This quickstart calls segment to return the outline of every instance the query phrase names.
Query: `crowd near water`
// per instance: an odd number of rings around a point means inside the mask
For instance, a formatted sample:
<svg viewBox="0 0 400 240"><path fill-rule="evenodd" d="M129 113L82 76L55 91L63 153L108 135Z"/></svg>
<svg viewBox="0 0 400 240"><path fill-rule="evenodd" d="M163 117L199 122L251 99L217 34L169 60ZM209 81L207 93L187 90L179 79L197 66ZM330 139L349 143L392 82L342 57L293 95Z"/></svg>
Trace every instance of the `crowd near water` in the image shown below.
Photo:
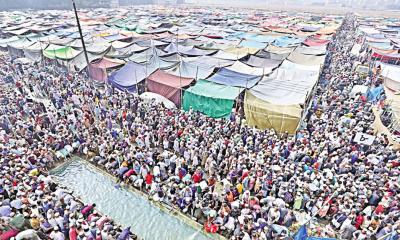
<svg viewBox="0 0 400 240"><path fill-rule="evenodd" d="M393 151L385 135L378 135L372 146L360 145L351 140L357 132L372 133L371 125L374 119L372 112L373 104L358 96L350 98L350 91L354 85L379 85L379 79L373 74L366 79L360 78L353 68L353 61L365 62L369 59L351 55L352 46L361 40L356 33L357 19L352 15L348 15L328 46L326 61L304 126L295 135L277 134L272 130L259 131L242 124L240 116L234 114L228 119L213 119L194 111L167 108L160 104L144 102L136 96L109 88L97 88L82 74L71 74L54 65L14 63L5 53L1 57L1 71L12 79L4 77L1 87L0 171L0 239L91 239L100 240L113 239L124 240L137 238L128 228L124 229L107 216L96 212L95 203L81 203L68 191L58 186L47 173L48 169L64 159L68 152L80 155L117 177L121 187L129 185L146 193L152 201L158 201L177 209L203 225L206 231L220 234L230 239L288 239L302 226L307 226L310 236L351 239L398 239L400 234L399 152Z"/></svg>

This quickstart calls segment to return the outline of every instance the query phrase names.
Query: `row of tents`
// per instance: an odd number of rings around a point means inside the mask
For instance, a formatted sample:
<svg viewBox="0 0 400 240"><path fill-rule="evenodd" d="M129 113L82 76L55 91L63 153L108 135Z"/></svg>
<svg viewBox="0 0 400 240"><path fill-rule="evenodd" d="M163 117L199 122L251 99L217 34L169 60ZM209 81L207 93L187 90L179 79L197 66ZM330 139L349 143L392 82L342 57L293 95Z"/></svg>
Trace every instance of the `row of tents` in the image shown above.
<svg viewBox="0 0 400 240"><path fill-rule="evenodd" d="M365 75L371 70L379 71L378 75L383 81L381 86L367 90L368 96L372 96L375 94L385 93L385 102L388 107L381 111L381 115L377 114L374 124L374 129L378 132L384 133L396 148L400 147L399 141L400 125L400 37L400 23L389 19L379 19L363 18L360 23L359 33L362 37L363 41L354 45L352 51L354 55L368 58L372 64L369 66L358 66L357 70Z"/></svg>
<svg viewBox="0 0 400 240"><path fill-rule="evenodd" d="M325 60L326 47L341 21L341 17L306 15L289 15L282 13L262 13L242 14L228 11L223 13L204 10L200 22L196 13L187 9L179 9L175 12L166 12L162 9L153 8L149 9L141 8L136 13L117 10L118 17L108 20L102 12L83 20L84 38L90 64L87 66L81 42L72 21L72 16L61 11L58 16L51 15L46 24L40 24L32 20L33 24L21 23L9 17L3 24L8 26L1 30L6 37L0 40L0 47L8 50L11 56L36 61L47 61L62 65L72 71L87 70L91 79L109 84L117 90L138 93L148 92L162 96L185 110L193 109L215 118L229 117L232 111L241 109L248 124L260 129L273 128L278 132L295 133L307 108L308 102L319 77L320 69ZM32 30L41 29L41 34ZM50 20L55 22L51 28Z"/></svg>

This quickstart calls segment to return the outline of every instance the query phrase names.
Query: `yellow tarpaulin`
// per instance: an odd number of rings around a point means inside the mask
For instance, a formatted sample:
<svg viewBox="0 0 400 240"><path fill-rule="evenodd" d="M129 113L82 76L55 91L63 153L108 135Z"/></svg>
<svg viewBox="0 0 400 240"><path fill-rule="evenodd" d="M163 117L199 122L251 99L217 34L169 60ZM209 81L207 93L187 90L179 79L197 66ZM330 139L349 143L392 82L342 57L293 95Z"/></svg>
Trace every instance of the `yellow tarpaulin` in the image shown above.
<svg viewBox="0 0 400 240"><path fill-rule="evenodd" d="M269 103L260 99L256 97L248 91L245 92L244 108L246 119L248 125L262 130L269 129L273 128L277 133L282 133L286 131L290 134L295 134L298 126L301 119L302 112L302 108L298 105L278 105Z"/></svg>
<svg viewBox="0 0 400 240"><path fill-rule="evenodd" d="M226 52L228 52L240 56L238 55L254 54L260 50L256 48L244 47L239 48L237 47L232 47L224 50Z"/></svg>
<svg viewBox="0 0 400 240"><path fill-rule="evenodd" d="M394 137L387 127L385 127L380 118L380 114L377 108L374 107L373 109L373 113L375 117L375 119L373 123L372 124L372 128L374 129L374 133L375 135L380 134L385 134L388 138L390 144L393 148L395 150L400 150L400 143L396 142L394 138Z"/></svg>
<svg viewBox="0 0 400 240"><path fill-rule="evenodd" d="M266 49L268 52L276 54L281 54L290 53L292 52L294 48L288 47L280 47L272 45L269 45Z"/></svg>

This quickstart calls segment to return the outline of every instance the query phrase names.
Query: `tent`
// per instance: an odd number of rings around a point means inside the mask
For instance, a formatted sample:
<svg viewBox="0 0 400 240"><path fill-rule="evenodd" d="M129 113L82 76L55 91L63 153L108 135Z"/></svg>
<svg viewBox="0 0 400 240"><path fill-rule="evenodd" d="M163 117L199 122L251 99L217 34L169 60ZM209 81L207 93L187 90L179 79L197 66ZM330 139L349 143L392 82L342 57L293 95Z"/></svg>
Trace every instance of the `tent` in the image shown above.
<svg viewBox="0 0 400 240"><path fill-rule="evenodd" d="M279 38L275 36L263 35L250 35L245 37L244 38L248 40L255 41L263 43L269 43L273 42L276 38Z"/></svg>
<svg viewBox="0 0 400 240"><path fill-rule="evenodd" d="M263 49L267 47L267 44L265 43L260 42L256 41L244 40L242 40L239 45L241 47L250 48Z"/></svg>
<svg viewBox="0 0 400 240"><path fill-rule="evenodd" d="M13 57L23 57L25 56L23 50L25 48L30 46L34 44L34 42L27 39L20 39L22 40L12 42L7 45L9 55Z"/></svg>
<svg viewBox="0 0 400 240"><path fill-rule="evenodd" d="M319 68L296 64L289 61L284 61L280 68L276 69L271 75L265 77L254 87L246 92L245 96L244 107L246 117L248 125L263 129L272 128L279 133L286 131L292 134L295 133L302 117L303 109L306 102L313 88L318 81L319 73Z"/></svg>
<svg viewBox="0 0 400 240"><path fill-rule="evenodd" d="M248 55L247 51L246 53L232 53L221 50L216 53L217 54L212 55L212 57L220 59L229 60L237 60L242 58Z"/></svg>
<svg viewBox="0 0 400 240"><path fill-rule="evenodd" d="M156 55L154 55L146 62L141 64L145 67L146 74L147 73L151 74L153 72L158 69L166 70L171 69L178 65L180 63L178 62L172 62L163 60L162 58Z"/></svg>
<svg viewBox="0 0 400 240"><path fill-rule="evenodd" d="M312 89L318 80L319 74L319 69L317 68L312 69L299 64L289 64L285 62L282 67L278 68L271 74L265 77L255 86L250 90L255 96L271 103L279 105L300 104L304 104Z"/></svg>
<svg viewBox="0 0 400 240"><path fill-rule="evenodd" d="M238 56L245 56L249 54L254 54L260 50L259 48L247 47L233 47L225 49L224 50L224 51L230 53L234 54Z"/></svg>
<svg viewBox="0 0 400 240"><path fill-rule="evenodd" d="M208 55L212 54L216 52L215 50L207 50L201 49L191 46L185 46L174 43L170 43L167 47L164 48L164 51L168 53L177 53L190 56L199 56Z"/></svg>
<svg viewBox="0 0 400 240"><path fill-rule="evenodd" d="M193 78L185 78L176 76L168 73L162 70L158 70L153 73L147 78L146 83L147 91L159 94L165 97L174 103L177 107L181 107L181 94L182 89L190 85L194 80Z"/></svg>
<svg viewBox="0 0 400 240"><path fill-rule="evenodd" d="M264 58L259 57L251 55L247 61L246 60L246 64L254 67L263 68L274 69L278 67L281 63L283 61L279 60L276 60Z"/></svg>
<svg viewBox="0 0 400 240"><path fill-rule="evenodd" d="M24 55L25 57L30 59L36 62L41 60L43 55L42 56L43 48L44 50L47 46L47 44L44 44L40 42L37 42L23 49Z"/></svg>
<svg viewBox="0 0 400 240"><path fill-rule="evenodd" d="M139 63L145 63L149 61L154 56L162 56L166 54L161 50L158 49L154 47L153 47L151 48L150 48L141 52L136 53L129 57L127 60Z"/></svg>
<svg viewBox="0 0 400 240"><path fill-rule="evenodd" d="M269 52L263 49L256 53L255 56L259 57L260 58L269 59L273 60L282 61L287 58L287 56L291 53L286 53L278 54Z"/></svg>
<svg viewBox="0 0 400 240"><path fill-rule="evenodd" d="M198 66L213 67L218 67L218 68L222 67L226 67L231 65L235 62L231 60L215 58L214 56L202 56L200 57L191 59L190 62Z"/></svg>
<svg viewBox="0 0 400 240"><path fill-rule="evenodd" d="M287 47L299 45L302 41L302 39L288 36L283 36L278 38L271 44L278 47Z"/></svg>
<svg viewBox="0 0 400 240"><path fill-rule="evenodd" d="M272 68L263 68L253 67L245 64L239 61L235 61L234 64L226 68L235 72L252 75L257 76L262 76L268 74L272 72Z"/></svg>
<svg viewBox="0 0 400 240"><path fill-rule="evenodd" d="M278 54L287 54L292 52L295 48L293 47L283 47L271 45L269 45L265 50L271 53Z"/></svg>
<svg viewBox="0 0 400 240"><path fill-rule="evenodd" d="M74 71L79 72L83 70L83 69L87 67L87 64L85 56L83 52L77 55L77 56L71 59L67 60L57 59L58 63L64 66L65 66L71 71L76 72ZM89 63L93 61L101 58L102 57L101 53L100 55L88 53L88 57Z"/></svg>
<svg viewBox="0 0 400 240"><path fill-rule="evenodd" d="M2 39L0 39L0 47L3 48L7 48L8 44L9 44L13 42L18 41L20 38L16 36L11 36L13 37Z"/></svg>
<svg viewBox="0 0 400 240"><path fill-rule="evenodd" d="M244 104L244 108L246 119L247 124L256 128L261 129L274 129L278 133L282 133L286 131L291 134L295 133L299 125L302 114L303 109L298 105L278 105L270 103L254 96L250 91L246 91L245 94Z"/></svg>
<svg viewBox="0 0 400 240"><path fill-rule="evenodd" d="M126 65L119 70L111 74L109 78L108 79L109 84L110 84L114 87L122 91L137 92L138 88L137 85L140 83L148 76L146 72L146 67L137 63L132 62L128 62Z"/></svg>
<svg viewBox="0 0 400 240"><path fill-rule="evenodd" d="M112 58L121 58L119 59L129 58L132 54L136 52L140 52L148 49L148 47L142 47L136 44L132 44L128 46L123 48L119 48L111 47L109 51L107 52L106 56Z"/></svg>
<svg viewBox="0 0 400 240"><path fill-rule="evenodd" d="M325 55L318 56L314 55L309 55L300 53L296 51L293 51L286 59L292 62L304 65L313 66L317 65L319 66L323 64L325 60Z"/></svg>
<svg viewBox="0 0 400 240"><path fill-rule="evenodd" d="M69 60L70 60L78 56L82 51L80 51L76 50L71 47L67 46L62 46L50 44L44 51L43 49L43 55L48 58L52 59Z"/></svg>
<svg viewBox="0 0 400 240"><path fill-rule="evenodd" d="M326 45L331 41L327 40L320 39L314 38L307 38L303 43L304 45L311 46L322 46Z"/></svg>
<svg viewBox="0 0 400 240"><path fill-rule="evenodd" d="M396 91L400 91L400 66L393 65L389 64L385 64L381 63L381 67L382 71L381 70L381 75L384 79L384 85L391 90Z"/></svg>
<svg viewBox="0 0 400 240"><path fill-rule="evenodd" d="M214 118L220 118L227 117L231 114L235 99L236 99L243 90L242 88L235 87L222 85L211 82L204 80L199 80L195 85L187 89L184 93L183 104L183 110L188 111L191 109L195 110Z"/></svg>
<svg viewBox="0 0 400 240"><path fill-rule="evenodd" d="M96 80L101 82L105 82L107 79L107 69L112 68L114 68L122 65L126 63L125 62L121 60L115 59L110 59L105 57L103 58L90 64L89 69L89 75L91 79Z"/></svg>
<svg viewBox="0 0 400 240"><path fill-rule="evenodd" d="M254 86L261 78L261 75L257 76L238 72L225 68L221 68L220 70L209 78L207 79L208 81L228 86L232 86L246 88L250 88Z"/></svg>
<svg viewBox="0 0 400 240"><path fill-rule="evenodd" d="M400 62L400 54L396 53L392 54L387 54L377 50L376 50L372 53L371 57L382 62L397 64L399 64Z"/></svg>
<svg viewBox="0 0 400 240"><path fill-rule="evenodd" d="M301 54L310 55L317 55L315 56L325 55L326 53L326 46L324 45L320 45L322 46L312 46L314 47L300 46L298 47L293 51Z"/></svg>
<svg viewBox="0 0 400 240"><path fill-rule="evenodd" d="M200 79L204 79L210 76L214 71L214 67L208 66L201 66L196 64L196 62L186 61L182 61L174 68L168 71L169 73L179 77L189 78Z"/></svg>

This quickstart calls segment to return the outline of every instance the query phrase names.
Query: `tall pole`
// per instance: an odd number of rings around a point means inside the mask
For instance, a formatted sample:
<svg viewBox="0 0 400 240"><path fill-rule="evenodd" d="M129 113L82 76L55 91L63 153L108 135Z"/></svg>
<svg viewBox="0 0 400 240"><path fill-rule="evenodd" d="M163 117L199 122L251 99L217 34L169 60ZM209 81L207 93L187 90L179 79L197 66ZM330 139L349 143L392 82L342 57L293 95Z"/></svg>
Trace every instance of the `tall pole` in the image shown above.
<svg viewBox="0 0 400 240"><path fill-rule="evenodd" d="M83 48L85 59L87 64L87 68L89 68L89 64L90 64L88 57L84 40L80 23L76 7L75 0L71 0L73 5L75 15L79 32L81 40L81 41Z"/></svg>

